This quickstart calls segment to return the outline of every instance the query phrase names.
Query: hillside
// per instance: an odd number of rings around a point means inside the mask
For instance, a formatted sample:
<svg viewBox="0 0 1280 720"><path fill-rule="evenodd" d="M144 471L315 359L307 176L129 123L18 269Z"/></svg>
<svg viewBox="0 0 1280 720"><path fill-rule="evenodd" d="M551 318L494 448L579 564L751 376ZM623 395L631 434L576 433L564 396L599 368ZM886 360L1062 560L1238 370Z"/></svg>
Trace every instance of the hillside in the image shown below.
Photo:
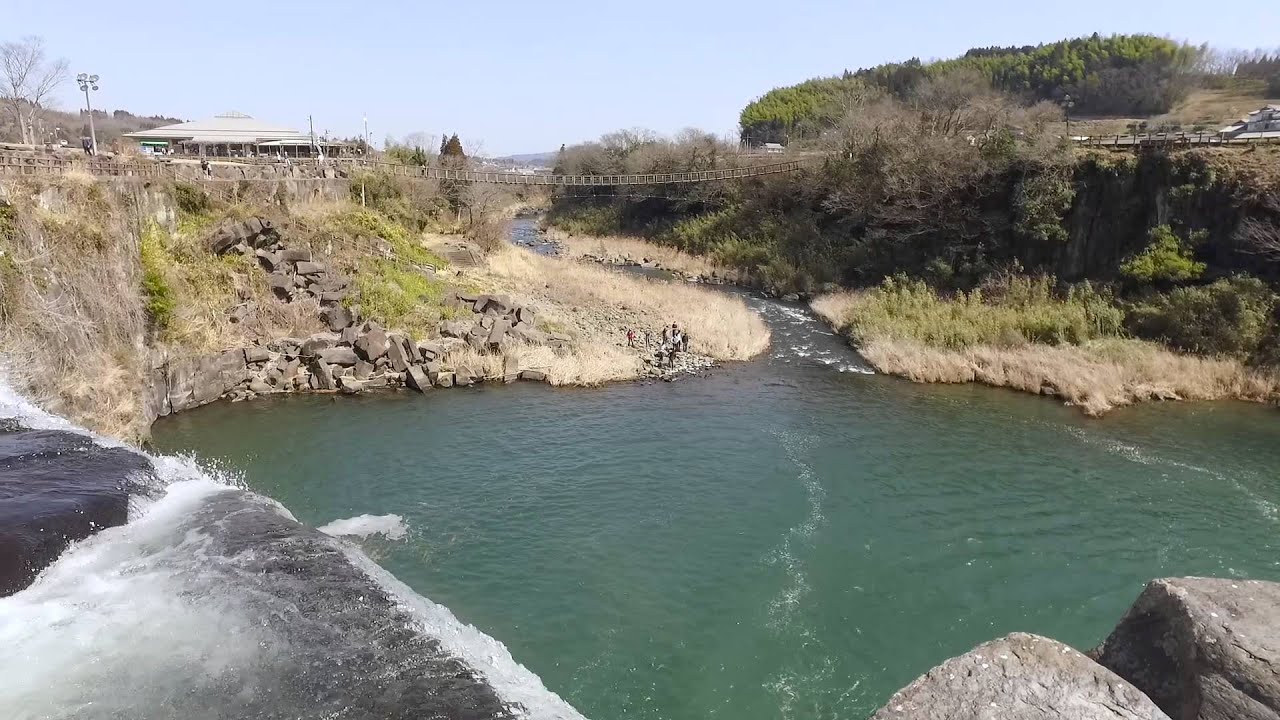
<svg viewBox="0 0 1280 720"><path fill-rule="evenodd" d="M100 146L109 147L126 133L182 122L181 119L156 115L152 116L140 116L124 110L94 110L94 126ZM42 127L36 129L37 133L43 130L41 139L47 142L65 141L70 145L78 145L79 138L89 136L90 132L88 117L84 111L62 111L46 109L41 113ZM20 134L11 117L7 114L0 114L0 142L19 142Z"/></svg>
<svg viewBox="0 0 1280 720"><path fill-rule="evenodd" d="M924 63L915 58L803 82L773 90L747 105L740 114L741 136L752 143L783 142L812 137L841 118L849 105L869 95L888 95L901 100L914 100L944 76L956 82L983 83L1028 105L1041 101L1060 103L1070 94L1075 115L1147 118L1171 113L1198 87L1221 89L1238 79L1252 79L1260 96L1276 86L1280 71L1269 57L1236 63L1219 63L1220 56L1206 46L1194 46L1150 35L1116 35L1105 37L1095 34L1086 38L1076 38L1037 46L974 48L957 58Z"/></svg>

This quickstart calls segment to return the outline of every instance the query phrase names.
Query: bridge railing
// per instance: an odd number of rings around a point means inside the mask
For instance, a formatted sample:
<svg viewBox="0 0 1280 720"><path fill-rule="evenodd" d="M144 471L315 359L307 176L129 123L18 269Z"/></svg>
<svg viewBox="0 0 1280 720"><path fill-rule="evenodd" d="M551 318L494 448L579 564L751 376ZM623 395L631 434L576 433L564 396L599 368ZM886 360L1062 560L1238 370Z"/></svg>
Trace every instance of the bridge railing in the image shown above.
<svg viewBox="0 0 1280 720"><path fill-rule="evenodd" d="M1140 146L1189 145L1220 146L1280 143L1280 137L1231 137L1212 132L1189 133L1185 132L1161 133L1119 134L1078 138L1071 139L1079 146L1094 147L1129 148Z"/></svg>

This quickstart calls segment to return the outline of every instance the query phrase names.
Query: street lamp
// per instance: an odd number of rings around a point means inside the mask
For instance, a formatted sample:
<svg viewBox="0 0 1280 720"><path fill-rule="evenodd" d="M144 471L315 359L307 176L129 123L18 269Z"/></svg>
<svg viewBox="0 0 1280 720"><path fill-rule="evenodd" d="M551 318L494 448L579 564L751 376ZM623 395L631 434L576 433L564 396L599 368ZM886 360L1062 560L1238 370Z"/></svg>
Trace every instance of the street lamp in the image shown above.
<svg viewBox="0 0 1280 720"><path fill-rule="evenodd" d="M97 91L99 88L97 83L99 79L98 74L91 74L79 73L76 78L80 89L85 93L87 110L88 110L91 135L91 153L95 156L97 152L96 137L96 132L90 98L90 90Z"/></svg>
<svg viewBox="0 0 1280 720"><path fill-rule="evenodd" d="M1063 105L1065 113L1066 125L1066 132L1068 141L1071 141L1070 124L1070 113L1071 109L1074 105L1074 101L1070 94L1065 94L1063 101Z"/></svg>

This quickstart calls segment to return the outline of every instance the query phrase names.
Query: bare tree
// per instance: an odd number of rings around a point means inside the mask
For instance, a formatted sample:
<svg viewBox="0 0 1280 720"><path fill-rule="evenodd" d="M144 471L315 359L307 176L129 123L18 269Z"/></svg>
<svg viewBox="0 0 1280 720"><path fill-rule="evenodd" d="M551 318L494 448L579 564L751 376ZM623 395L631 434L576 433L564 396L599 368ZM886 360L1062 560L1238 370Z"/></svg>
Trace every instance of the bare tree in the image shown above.
<svg viewBox="0 0 1280 720"><path fill-rule="evenodd" d="M68 78L68 62L64 59L49 60L46 56L43 39L35 36L28 36L17 42L10 42L0 45L0 72L4 73L0 81L0 100L10 111L19 126L22 143L31 143L36 141L31 131L36 115L49 101L53 91Z"/></svg>

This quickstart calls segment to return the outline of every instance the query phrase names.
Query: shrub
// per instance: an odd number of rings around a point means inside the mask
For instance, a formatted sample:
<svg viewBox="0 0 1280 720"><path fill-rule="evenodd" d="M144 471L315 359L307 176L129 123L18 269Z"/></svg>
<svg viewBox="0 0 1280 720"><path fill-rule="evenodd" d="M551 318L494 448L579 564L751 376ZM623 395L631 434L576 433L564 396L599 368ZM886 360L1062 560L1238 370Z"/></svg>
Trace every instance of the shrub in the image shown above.
<svg viewBox="0 0 1280 720"><path fill-rule="evenodd" d="M855 295L844 319L856 341L863 342L878 339L906 339L937 347L956 349L978 346L1014 346L1032 342L1050 344L1080 344L1096 338L1113 336L1120 332L1123 315L1107 295L1086 284L1071 288L1065 293L1056 292L1053 278L1004 275L969 293L961 292L945 298L922 282L901 276L887 278L878 288Z"/></svg>
<svg viewBox="0 0 1280 720"><path fill-rule="evenodd" d="M1263 281L1252 277L1237 276L1218 280L1208 286L1176 288L1166 293L1153 294L1131 306L1127 320L1129 330L1139 337L1160 340L1175 348L1196 353L1223 354L1246 358L1257 356L1269 333L1276 297Z"/></svg>
<svg viewBox="0 0 1280 720"><path fill-rule="evenodd" d="M1120 268L1121 275L1134 282L1146 285L1169 285L1196 279L1204 273L1207 264L1194 260L1192 249L1184 242L1166 225L1161 225L1149 230L1149 243L1143 251L1123 262Z"/></svg>
<svg viewBox="0 0 1280 720"><path fill-rule="evenodd" d="M175 203L180 212L187 215L200 215L208 212L211 208L210 200L207 194L199 188L186 183L178 182L174 184L173 193Z"/></svg>
<svg viewBox="0 0 1280 720"><path fill-rule="evenodd" d="M391 327L401 328L421 336L441 318L445 284L415 269L405 267L391 260L377 259L362 268L353 276L361 310L367 315Z"/></svg>
<svg viewBox="0 0 1280 720"><path fill-rule="evenodd" d="M153 223L143 229L140 244L140 256L143 274L142 283L145 306L154 328L162 332L166 331L172 323L176 306L175 296L165 277L165 268L167 264L167 256L159 228Z"/></svg>

